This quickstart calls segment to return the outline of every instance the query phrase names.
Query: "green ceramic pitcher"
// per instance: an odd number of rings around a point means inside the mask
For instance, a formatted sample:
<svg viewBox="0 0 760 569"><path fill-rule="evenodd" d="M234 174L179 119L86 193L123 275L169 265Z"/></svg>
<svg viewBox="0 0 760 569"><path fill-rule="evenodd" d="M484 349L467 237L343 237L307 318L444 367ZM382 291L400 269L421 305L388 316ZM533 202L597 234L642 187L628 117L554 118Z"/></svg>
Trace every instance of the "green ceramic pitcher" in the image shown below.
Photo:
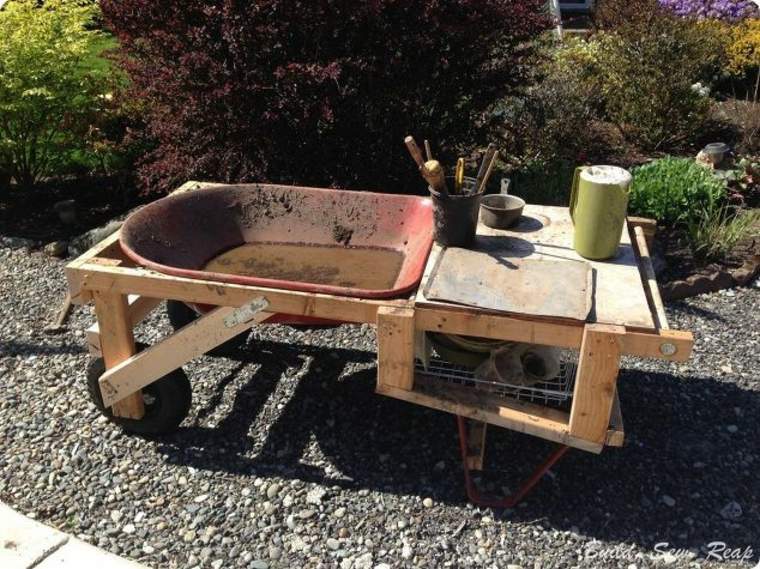
<svg viewBox="0 0 760 569"><path fill-rule="evenodd" d="M632 176L626 169L613 166L589 166L576 168L573 183L570 204L570 213L574 226L574 248L582 257L593 260L609 259L617 254L625 221Z"/></svg>

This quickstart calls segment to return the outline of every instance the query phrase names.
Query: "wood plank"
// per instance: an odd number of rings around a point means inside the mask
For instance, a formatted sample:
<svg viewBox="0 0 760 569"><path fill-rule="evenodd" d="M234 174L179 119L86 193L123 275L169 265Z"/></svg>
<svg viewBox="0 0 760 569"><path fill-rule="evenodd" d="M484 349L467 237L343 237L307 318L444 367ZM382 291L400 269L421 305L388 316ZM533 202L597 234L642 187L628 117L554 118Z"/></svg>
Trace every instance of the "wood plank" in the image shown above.
<svg viewBox="0 0 760 569"><path fill-rule="evenodd" d="M643 231L646 238L647 246L651 250L657 230L657 221L654 219L632 216L628 216L627 220L629 229L630 231L639 226ZM631 237L631 242L635 241L632 234Z"/></svg>
<svg viewBox="0 0 760 569"><path fill-rule="evenodd" d="M607 446L621 447L624 443L624 427L618 392L616 388L613 400L613 405L611 414L610 423L607 433L606 442Z"/></svg>
<svg viewBox="0 0 760 569"><path fill-rule="evenodd" d="M436 307L416 307L415 325L418 329L445 333L469 335L487 338L508 340L576 349L580 348L583 332L583 324L574 322L560 323L492 314L479 311L474 312L464 307L453 307L449 305L440 305Z"/></svg>
<svg viewBox="0 0 760 569"><path fill-rule="evenodd" d="M375 300L269 288L238 285L171 276L141 268L111 267L84 265L78 270L82 272L82 283L85 289L110 291L164 299L173 299L217 306L239 306L258 296L265 296L270 303L270 312L277 313L313 316L350 322L375 323L377 311L380 306L411 306L410 299L381 299Z"/></svg>
<svg viewBox="0 0 760 569"><path fill-rule="evenodd" d="M111 368L99 379L105 404L111 404L120 401L186 363L193 358L201 355L272 315L270 312L260 311L238 323L231 325L228 319L240 313L246 306L239 309L228 307L220 307L199 318L158 343ZM264 298L254 299L252 306L267 306Z"/></svg>
<svg viewBox="0 0 760 569"><path fill-rule="evenodd" d="M661 330L658 334L634 332L628 331L620 338L620 342L623 354L649 358L655 358L677 362L687 361L691 357L694 341L693 334L687 331L667 330Z"/></svg>
<svg viewBox="0 0 760 569"><path fill-rule="evenodd" d="M470 394L453 391L447 395L445 390L432 394L415 389L411 391L387 386L377 388L377 393L435 409L481 421L497 426L513 430L595 453L601 452L603 444L587 441L571 435L568 426L568 414L551 408L480 394L474 397ZM470 388L463 388L470 392L476 391Z"/></svg>
<svg viewBox="0 0 760 569"><path fill-rule="evenodd" d="M605 441L610 420L619 369L621 350L620 337L625 334L625 328L606 325L592 324L585 327L576 377L569 426L571 435L601 444Z"/></svg>
<svg viewBox="0 0 760 569"><path fill-rule="evenodd" d="M641 276L645 289L646 296L655 321L656 329L669 329L668 321L649 251L645 235L642 228L638 226L634 228L635 243L635 247L638 257L641 270Z"/></svg>
<svg viewBox="0 0 760 569"><path fill-rule="evenodd" d="M131 358L135 352L134 338L131 325L129 321L127 296L117 293L97 292L93 294L95 305L95 309L100 331L99 341L106 369L106 374ZM114 416L138 420L144 416L145 412L142 395L138 390L134 390L118 400L118 402L109 400L107 392L103 390L101 382L101 392L105 407L111 406Z"/></svg>
<svg viewBox="0 0 760 569"><path fill-rule="evenodd" d="M135 295L128 295L128 302L129 306L128 310L130 323L133 328L148 316L164 300L153 298L143 297ZM101 357L101 353L98 322L94 322L86 331L86 335L89 353L94 357Z"/></svg>
<svg viewBox="0 0 760 569"><path fill-rule="evenodd" d="M584 330L582 326L516 318L485 313L476 313L448 306L436 308L416 308L415 324L418 330L427 330L453 334L458 334L562 347L570 349L580 349ZM666 330L657 333L626 330L625 335L620 338L622 354L680 362L687 361L690 357L693 345L693 335L689 332Z"/></svg>
<svg viewBox="0 0 760 569"><path fill-rule="evenodd" d="M108 254L109 250L120 247L118 242L119 236L119 232L117 231L92 247L65 267L65 274L72 303L77 304L85 304L93 298L89 290L83 289L82 284L83 275L79 269L84 265L93 259L99 256Z"/></svg>
<svg viewBox="0 0 760 569"><path fill-rule="evenodd" d="M413 308L391 307L379 307L377 314L378 378L378 387L386 386L409 390L413 389L414 379L414 320L415 314Z"/></svg>

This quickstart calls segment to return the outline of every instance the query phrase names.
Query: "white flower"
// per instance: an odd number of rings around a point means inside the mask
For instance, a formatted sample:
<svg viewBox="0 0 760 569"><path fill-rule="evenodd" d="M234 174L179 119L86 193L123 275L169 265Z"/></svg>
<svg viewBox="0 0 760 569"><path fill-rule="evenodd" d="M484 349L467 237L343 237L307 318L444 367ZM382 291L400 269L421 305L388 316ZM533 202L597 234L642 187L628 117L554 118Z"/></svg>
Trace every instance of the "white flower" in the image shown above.
<svg viewBox="0 0 760 569"><path fill-rule="evenodd" d="M709 87L704 85L700 82L696 82L691 87L692 91L700 95L701 96L705 97L709 96L710 92Z"/></svg>

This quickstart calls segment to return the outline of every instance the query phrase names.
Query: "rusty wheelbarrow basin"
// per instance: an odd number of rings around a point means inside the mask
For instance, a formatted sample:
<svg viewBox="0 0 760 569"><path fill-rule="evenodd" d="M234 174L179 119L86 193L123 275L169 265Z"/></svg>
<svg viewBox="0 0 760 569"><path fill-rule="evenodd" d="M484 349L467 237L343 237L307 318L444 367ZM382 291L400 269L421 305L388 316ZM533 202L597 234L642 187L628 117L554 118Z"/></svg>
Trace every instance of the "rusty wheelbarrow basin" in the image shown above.
<svg viewBox="0 0 760 569"><path fill-rule="evenodd" d="M414 289L420 281L432 242L433 221L431 204L428 198L377 193L262 184L214 187L170 196L149 204L129 217L122 228L121 245L126 255L139 264L166 274L212 281L369 298L386 298L400 296Z"/></svg>

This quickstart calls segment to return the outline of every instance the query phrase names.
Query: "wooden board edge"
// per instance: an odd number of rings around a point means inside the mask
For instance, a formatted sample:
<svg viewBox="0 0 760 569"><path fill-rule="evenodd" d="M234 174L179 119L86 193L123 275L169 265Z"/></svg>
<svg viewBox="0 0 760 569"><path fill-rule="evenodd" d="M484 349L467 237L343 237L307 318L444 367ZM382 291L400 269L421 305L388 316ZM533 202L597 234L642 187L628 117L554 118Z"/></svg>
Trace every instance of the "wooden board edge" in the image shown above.
<svg viewBox="0 0 760 569"><path fill-rule="evenodd" d="M623 418L619 398L618 390L616 388L613 400L613 406L610 421L610 425L607 432L606 445L614 447L622 447L625 439Z"/></svg>
<svg viewBox="0 0 760 569"><path fill-rule="evenodd" d="M239 306L258 296L266 297L273 313L313 316L359 323L375 323L378 308L382 306L399 307L413 307L415 303L407 298L383 299L369 299L281 289L230 284L172 276L138 267L111 267L87 264L78 269L82 274L82 287L87 290L103 290L163 299L171 299L217 306Z"/></svg>
<svg viewBox="0 0 760 569"><path fill-rule="evenodd" d="M505 406L497 414L468 404L454 402L417 391L409 391L392 387L385 386L377 389L376 393L461 416L548 440L597 454L601 452L604 445L570 436L567 423L548 418L540 417Z"/></svg>

